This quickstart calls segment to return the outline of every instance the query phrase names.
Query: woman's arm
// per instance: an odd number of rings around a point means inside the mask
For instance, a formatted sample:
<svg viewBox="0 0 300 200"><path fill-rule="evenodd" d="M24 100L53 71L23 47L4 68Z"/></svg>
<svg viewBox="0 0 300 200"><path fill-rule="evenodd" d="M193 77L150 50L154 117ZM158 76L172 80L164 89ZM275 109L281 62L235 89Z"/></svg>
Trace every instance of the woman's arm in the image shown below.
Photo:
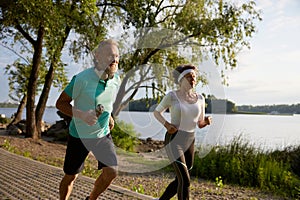
<svg viewBox="0 0 300 200"><path fill-rule="evenodd" d="M166 120L165 119L162 114L164 112L161 112L154 110L153 113L156 119L167 129L168 133L173 134L177 132L177 127L174 125L170 123Z"/></svg>

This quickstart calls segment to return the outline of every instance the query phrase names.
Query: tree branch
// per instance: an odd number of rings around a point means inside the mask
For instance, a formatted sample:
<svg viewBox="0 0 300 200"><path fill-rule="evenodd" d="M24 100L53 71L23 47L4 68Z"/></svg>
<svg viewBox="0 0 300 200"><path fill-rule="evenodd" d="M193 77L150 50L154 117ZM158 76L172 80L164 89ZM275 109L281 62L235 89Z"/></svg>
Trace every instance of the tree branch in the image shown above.
<svg viewBox="0 0 300 200"><path fill-rule="evenodd" d="M158 22L153 25L155 25L160 24L164 22L170 17L174 16L177 9L181 7L183 7L183 5L178 5L174 6L176 5L165 6L161 8L160 7L164 1L162 0L159 4L156 11L154 15L155 17L156 18L160 13L161 12L166 9L169 8L175 8L172 14L166 15L162 20L156 21Z"/></svg>
<svg viewBox="0 0 300 200"><path fill-rule="evenodd" d="M18 22L19 21L16 21L16 25L15 25L17 30L25 37L25 39L29 41L33 46L37 46L36 45L37 42L24 30Z"/></svg>
<svg viewBox="0 0 300 200"><path fill-rule="evenodd" d="M139 81L131 85L125 92L126 95L127 93L128 95L129 91L134 90L138 88L139 88L140 84L146 81L149 81L154 79L156 77L150 77L152 78L147 78Z"/></svg>
<svg viewBox="0 0 300 200"><path fill-rule="evenodd" d="M170 8L175 8L176 11L178 8L185 6L183 5L167 5L169 6L165 6L160 9L156 12L157 14L161 12L165 9Z"/></svg>
<svg viewBox="0 0 300 200"><path fill-rule="evenodd" d="M28 64L29 64L28 60L25 58L20 54L13 49L7 46L2 44L1 42L0 44L1 46L5 48L6 48L11 51L23 60Z"/></svg>
<svg viewBox="0 0 300 200"><path fill-rule="evenodd" d="M153 88L153 86L149 86L145 85L146 86L141 85L143 86L139 86L139 88L147 88L154 89L162 93L163 94L165 94L165 91L164 91L159 88L154 86Z"/></svg>
<svg viewBox="0 0 300 200"><path fill-rule="evenodd" d="M96 7L109 6L122 8L123 10L127 11L127 10L124 4L110 3L106 2L104 3L98 3L97 2Z"/></svg>

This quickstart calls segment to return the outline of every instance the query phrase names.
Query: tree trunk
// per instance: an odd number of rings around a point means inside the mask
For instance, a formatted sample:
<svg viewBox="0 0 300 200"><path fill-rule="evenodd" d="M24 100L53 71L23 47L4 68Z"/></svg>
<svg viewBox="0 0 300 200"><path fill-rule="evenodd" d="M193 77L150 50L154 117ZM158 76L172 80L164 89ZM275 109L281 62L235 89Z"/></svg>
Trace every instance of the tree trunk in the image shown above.
<svg viewBox="0 0 300 200"><path fill-rule="evenodd" d="M42 26L41 25L38 31L37 40L34 46L33 63L29 81L28 85L27 96L28 94L26 109L26 130L25 137L31 137L34 139L39 139L37 130L36 126L35 111L35 100L37 85L38 76L41 60L42 55L42 51L44 32L44 27Z"/></svg>
<svg viewBox="0 0 300 200"><path fill-rule="evenodd" d="M17 112L16 112L14 117L13 119L8 126L17 124L19 122L22 120L22 114L24 109L26 105L27 99L27 95L25 94L21 100L21 101L18 107Z"/></svg>
<svg viewBox="0 0 300 200"><path fill-rule="evenodd" d="M136 89L134 89L134 90L129 97L125 100L124 101L125 94L126 96L125 87L126 85L128 80L128 76L127 79L125 76L124 80L123 80L117 95L116 101L114 102L113 109L113 114L114 116L118 116L121 111L128 106L129 103L133 98L136 94L138 90Z"/></svg>
<svg viewBox="0 0 300 200"><path fill-rule="evenodd" d="M38 137L41 138L42 130L42 129L43 115L46 108L46 105L51 87L54 77L54 70L53 63L52 63L46 75L45 80L44 86L37 105L35 114L36 120L36 126L38 133Z"/></svg>
<svg viewBox="0 0 300 200"><path fill-rule="evenodd" d="M53 66L57 65L57 60L61 60L55 55L52 60L51 63L50 67L46 75L45 80L44 86L37 105L36 112L36 124L39 137L41 137L42 132L41 127L42 127L42 123L43 115L45 111L47 102L49 95L52 83L53 83L55 71L55 67ZM57 52L61 52L69 35L71 29L69 28L71 27L66 27L65 31L65 35L62 41L61 47L57 50Z"/></svg>
<svg viewBox="0 0 300 200"><path fill-rule="evenodd" d="M128 81L128 77L129 77L128 75L123 78L125 79L123 79L120 87L115 101L113 107L113 114L114 116L118 116L121 110L125 108L122 107L122 101L125 95L125 89L126 89L125 87Z"/></svg>
<svg viewBox="0 0 300 200"><path fill-rule="evenodd" d="M138 91L138 89L134 89L134 90L129 97L125 100L124 99L124 98L127 94L126 90L126 86L128 82L129 79L133 76L134 72L132 71L128 73L127 73L123 80L122 81L121 85L118 92L116 99L113 106L113 114L114 116L118 116L121 111L128 106L129 102L131 101ZM139 87L143 80L143 78L141 78L141 79L138 83L137 88Z"/></svg>

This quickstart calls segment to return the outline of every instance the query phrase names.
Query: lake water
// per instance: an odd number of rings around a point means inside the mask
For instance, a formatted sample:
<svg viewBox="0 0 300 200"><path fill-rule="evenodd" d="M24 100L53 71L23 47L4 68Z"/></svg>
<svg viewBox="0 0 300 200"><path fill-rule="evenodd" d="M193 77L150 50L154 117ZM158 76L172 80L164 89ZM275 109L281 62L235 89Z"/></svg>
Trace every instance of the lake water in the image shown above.
<svg viewBox="0 0 300 200"><path fill-rule="evenodd" d="M234 138L240 136L251 144L263 149L280 149L292 145L300 145L300 115L256 115L234 114L229 114L225 115L221 114L206 114L212 116L213 120L213 124L202 129L197 128L196 133L196 141L200 144L225 144L229 142ZM143 133L141 137L144 138L150 137L156 139L163 140L165 132L164 128L154 117L152 112L145 112L141 113L137 112L122 112L119 117L120 119L133 124L137 132ZM169 114L165 114L166 119L170 119Z"/></svg>
<svg viewBox="0 0 300 200"><path fill-rule="evenodd" d="M300 115L254 115L232 114L225 115L217 114L207 114L213 117L213 124L202 129L196 129L196 141L200 144L225 144L231 141L234 137L239 136L258 147L265 149L280 149L292 145L300 145ZM122 111L118 117L119 119L132 124L137 132L140 133L140 138L146 138L150 137L154 139L162 140L164 139L165 129L154 117L152 112L130 112ZM52 124L61 119L56 113L56 108L47 108L43 118L45 122ZM16 108L0 108L0 114L4 114L9 117L16 112ZM171 118L167 112L166 118ZM25 113L23 113L23 118L25 118Z"/></svg>

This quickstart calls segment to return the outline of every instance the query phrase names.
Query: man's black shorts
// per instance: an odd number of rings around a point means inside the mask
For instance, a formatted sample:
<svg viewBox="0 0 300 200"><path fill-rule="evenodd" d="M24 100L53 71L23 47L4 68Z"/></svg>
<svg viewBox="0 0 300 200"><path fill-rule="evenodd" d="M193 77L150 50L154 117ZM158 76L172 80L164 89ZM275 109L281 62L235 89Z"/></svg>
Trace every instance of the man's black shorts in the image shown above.
<svg viewBox="0 0 300 200"><path fill-rule="evenodd" d="M84 162L90 151L92 152L98 161L98 167L99 171L103 167L117 167L117 159L115 150L113 142L110 133L106 136L101 138L91 139L86 139L76 138L70 135L69 135L67 147L64 164L64 173L71 175L77 174L83 170L84 166Z"/></svg>

